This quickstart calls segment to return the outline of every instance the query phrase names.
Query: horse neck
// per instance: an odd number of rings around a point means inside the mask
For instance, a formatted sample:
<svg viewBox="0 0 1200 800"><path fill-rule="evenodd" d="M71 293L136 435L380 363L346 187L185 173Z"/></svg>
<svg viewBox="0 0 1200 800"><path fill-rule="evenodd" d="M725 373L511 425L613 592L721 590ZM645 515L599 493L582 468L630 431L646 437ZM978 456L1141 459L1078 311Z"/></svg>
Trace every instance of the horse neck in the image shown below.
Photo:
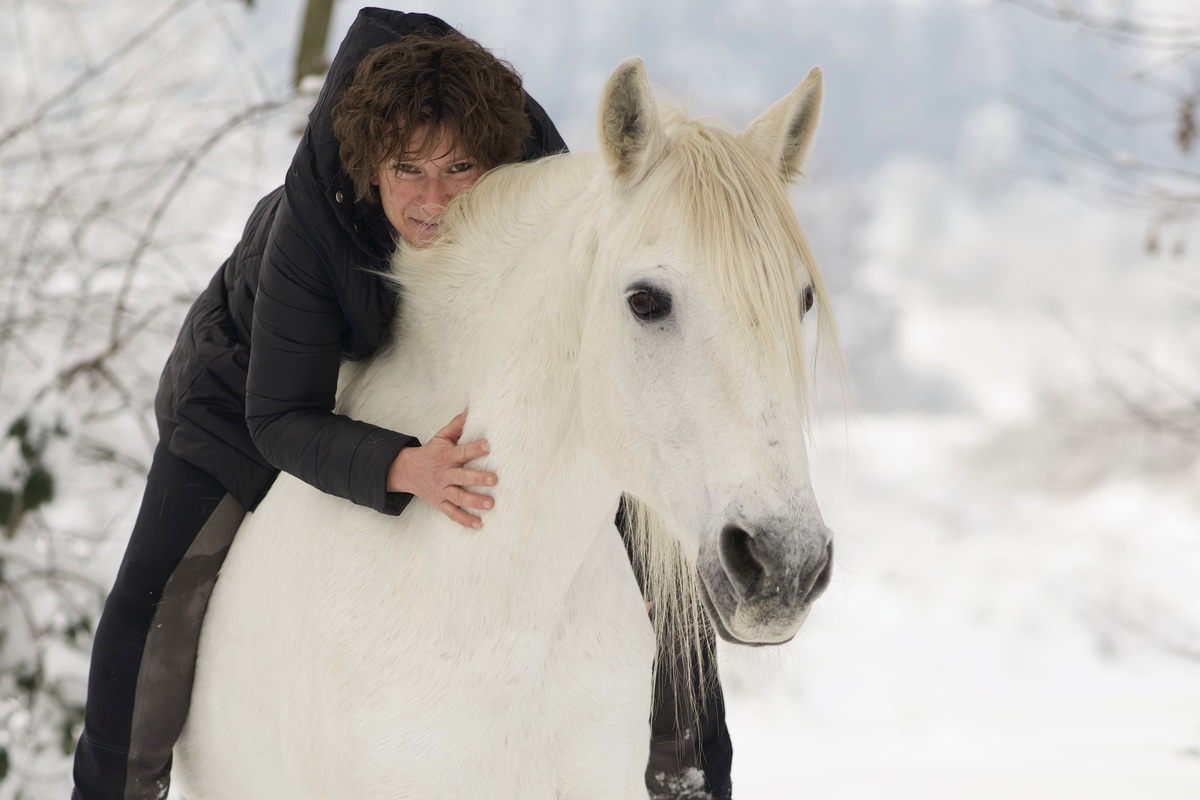
<svg viewBox="0 0 1200 800"><path fill-rule="evenodd" d="M435 370L420 392L428 392L440 417L469 407L468 422L462 442L486 436L493 451L480 465L497 472L496 509L489 513L484 526L519 532L521 544L541 558L583 559L585 542L570 540L569 531L584 531L589 536L611 525L619 491L602 470L587 445L581 420L578 351L592 278L589 234L596 227L594 201L575 175L576 185L557 184L520 209L518 220L476 220L447 246L411 256L420 276L406 289L396 356L420 359Z"/></svg>

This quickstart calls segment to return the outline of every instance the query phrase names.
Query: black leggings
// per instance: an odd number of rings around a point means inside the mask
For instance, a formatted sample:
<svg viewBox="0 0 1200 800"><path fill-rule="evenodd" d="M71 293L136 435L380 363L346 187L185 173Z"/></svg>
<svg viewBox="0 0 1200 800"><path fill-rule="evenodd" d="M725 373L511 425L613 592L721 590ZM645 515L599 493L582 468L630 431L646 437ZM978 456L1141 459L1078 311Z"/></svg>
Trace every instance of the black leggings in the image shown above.
<svg viewBox="0 0 1200 800"><path fill-rule="evenodd" d="M212 476L170 454L161 442L155 451L142 504L121 565L94 636L83 732L74 755L74 798L85 800L157 800L167 795L172 747L181 732L189 705L199 629L216 576L245 512Z"/></svg>
<svg viewBox="0 0 1200 800"><path fill-rule="evenodd" d="M652 710L650 753L646 773L646 783L652 800L682 800L694 798L710 798L714 800L730 800L732 793L731 772L733 749L726 723L723 691L714 669L710 671L711 679L706 681L699 671L699 664L716 665L715 633L705 619L705 630L701 638L703 649L698 660L693 656L689 661L693 665L692 684L702 690L695 720L689 709L693 706L683 698L684 688L673 683L668 665L683 666L676 654L659 651L655 679L654 706ZM644 578L636 564L630 539L627 533L625 501L623 497L616 519L640 589L645 596Z"/></svg>
<svg viewBox="0 0 1200 800"><path fill-rule="evenodd" d="M200 625L221 565L245 512L214 477L170 454L161 442L155 452L142 503L124 558L95 633L88 686L84 729L76 749L74 766L75 800L161 800L167 796L172 749L184 725L190 700ZM702 770L707 790L718 800L730 797L731 748L719 684L704 698L699 733L690 725L676 729L675 692L659 674L652 720L651 757L646 781L654 797L698 796L672 791L689 769Z"/></svg>

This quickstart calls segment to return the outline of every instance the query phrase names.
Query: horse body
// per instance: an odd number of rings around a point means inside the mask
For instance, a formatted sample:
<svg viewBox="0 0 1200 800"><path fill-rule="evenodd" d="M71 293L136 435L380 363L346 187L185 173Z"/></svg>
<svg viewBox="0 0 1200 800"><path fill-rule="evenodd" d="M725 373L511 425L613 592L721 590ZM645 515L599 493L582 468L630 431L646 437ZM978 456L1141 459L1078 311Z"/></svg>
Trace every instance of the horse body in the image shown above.
<svg viewBox="0 0 1200 800"><path fill-rule="evenodd" d="M195 690L197 697L180 752L186 798L556 797L574 784L587 788L569 797L636 797L643 770L624 758L631 745L645 747L653 637L636 587L613 577L628 577L628 561L613 531L594 537L556 603L544 586L523 580L548 566L519 558L510 543L481 542L501 525L487 525L474 543L423 508L411 509L430 543L409 545L398 531L374 524L371 513L332 524L322 532L340 540L315 553L292 534L313 524L317 504L297 502L309 489L298 485L299 492L278 492L279 503L263 510L295 526L271 528L277 536L257 536L235 563L270 563L295 577L285 593L260 575L222 574L250 590L211 608L223 633L221 645L210 647ZM452 580L398 564L435 564L440 557L457 566ZM293 548L310 553L311 561L281 559L279 554ZM251 670L257 679L230 685L221 678ZM271 624L298 617L299 625ZM455 602L464 596L487 602ZM449 547L439 541L462 536Z"/></svg>
<svg viewBox="0 0 1200 800"><path fill-rule="evenodd" d="M488 174L443 224L443 241L427 251L402 250L397 261L403 299L393 342L368 362L344 368L338 411L394 429L429 434L469 404L466 439L487 436L492 452L483 462L501 478L481 531L466 530L417 501L395 518L325 495L285 474L241 527L205 618L190 719L177 750L180 781L188 798L644 798L654 634L613 520L623 490L655 510L680 537L705 605L722 635L733 641L769 643L789 640L828 579L829 540L808 485L796 345L804 286L820 286L814 267L785 244L755 255L782 263L753 279L749 292L784 297L730 299L728 265L696 269L695 226L670 198L672 186L646 191L672 157L639 61L615 72L601 109L604 156L561 156ZM797 169L812 135L820 75L798 89L757 139L764 171ZM709 174L720 195L743 197L769 244L774 224L796 226L782 190L768 203L722 184L730 176ZM670 534L651 530L649 568L670 560L653 540Z"/></svg>

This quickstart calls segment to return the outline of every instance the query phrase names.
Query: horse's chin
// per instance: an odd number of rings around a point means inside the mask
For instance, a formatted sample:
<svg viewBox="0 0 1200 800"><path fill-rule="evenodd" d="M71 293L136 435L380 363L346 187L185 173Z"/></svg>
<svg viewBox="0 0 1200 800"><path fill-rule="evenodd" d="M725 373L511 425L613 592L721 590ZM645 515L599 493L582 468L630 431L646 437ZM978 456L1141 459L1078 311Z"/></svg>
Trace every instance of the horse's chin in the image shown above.
<svg viewBox="0 0 1200 800"><path fill-rule="evenodd" d="M710 621L717 633L723 640L735 644L755 647L780 645L789 642L799 631L807 617L810 606L805 606L789 632L780 632L777 625L773 625L751 631L744 631L735 623L726 621L727 617L714 601L705 575L701 570L699 584L701 597ZM719 596L732 598L732 588L726 584L724 587L715 587ZM738 608L736 600L731 600L727 612L729 618L736 618ZM723 575L715 579L719 582L728 583ZM738 632L734 633L733 627L738 627Z"/></svg>

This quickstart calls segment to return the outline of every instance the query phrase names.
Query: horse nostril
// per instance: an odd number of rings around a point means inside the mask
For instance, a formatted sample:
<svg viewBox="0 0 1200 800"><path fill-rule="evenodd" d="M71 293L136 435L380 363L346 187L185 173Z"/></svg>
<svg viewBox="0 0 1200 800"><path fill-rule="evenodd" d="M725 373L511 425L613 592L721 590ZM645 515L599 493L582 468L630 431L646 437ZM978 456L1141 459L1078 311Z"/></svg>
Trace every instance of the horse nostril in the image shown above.
<svg viewBox="0 0 1200 800"><path fill-rule="evenodd" d="M832 575L833 555L833 546L830 542L826 548L824 565L820 570L808 593L807 601L811 602L821 595L831 582Z"/></svg>
<svg viewBox="0 0 1200 800"><path fill-rule="evenodd" d="M753 595L761 583L765 571L763 565L756 552L756 545L752 536L741 528L729 525L721 531L719 554L726 574L739 598L744 599L749 595Z"/></svg>

